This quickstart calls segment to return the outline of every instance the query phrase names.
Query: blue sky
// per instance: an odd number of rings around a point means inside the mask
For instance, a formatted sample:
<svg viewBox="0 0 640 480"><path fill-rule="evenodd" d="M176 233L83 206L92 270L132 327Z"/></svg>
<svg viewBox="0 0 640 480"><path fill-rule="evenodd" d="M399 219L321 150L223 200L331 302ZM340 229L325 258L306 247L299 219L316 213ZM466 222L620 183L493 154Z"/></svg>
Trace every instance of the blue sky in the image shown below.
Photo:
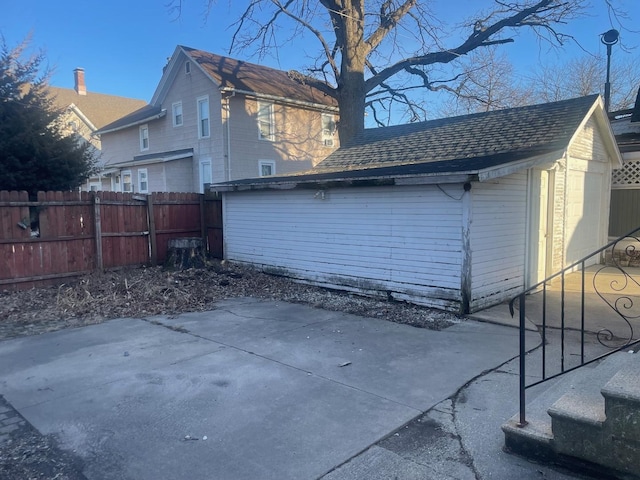
<svg viewBox="0 0 640 480"><path fill-rule="evenodd" d="M0 20L0 32L9 46L15 46L31 32L33 48L43 48L51 66L56 68L50 84L62 87L73 88L73 68L84 67L88 91L138 98L149 101L160 79L163 67L177 45L181 44L226 55L233 29L228 28L246 2L219 0L206 22L203 15L206 2L202 0L183 0L184 8L180 19L170 13L167 4L170 0L111 0L107 1L75 0L32 0L6 1L3 5ZM503 48L522 73L540 61L550 60L555 62L581 54L581 50L573 45L559 52L538 45L532 35L523 33L511 44ZM592 6L587 17L565 26L562 30L575 36L586 50L594 54L603 53L606 48L599 42L599 34L611 28L604 0L591 0ZM628 54L616 46L614 52L618 59L638 59L640 54L640 10L637 0L613 0L632 16L626 25L637 32L622 30L622 39L628 47L636 47L635 51ZM278 58L265 58L260 63L285 70L303 67L306 63L305 48L312 52L311 40L279 52ZM471 14L485 0L432 0L439 18L460 20L460 12ZM241 59L257 61L248 57L248 52L232 55Z"/></svg>

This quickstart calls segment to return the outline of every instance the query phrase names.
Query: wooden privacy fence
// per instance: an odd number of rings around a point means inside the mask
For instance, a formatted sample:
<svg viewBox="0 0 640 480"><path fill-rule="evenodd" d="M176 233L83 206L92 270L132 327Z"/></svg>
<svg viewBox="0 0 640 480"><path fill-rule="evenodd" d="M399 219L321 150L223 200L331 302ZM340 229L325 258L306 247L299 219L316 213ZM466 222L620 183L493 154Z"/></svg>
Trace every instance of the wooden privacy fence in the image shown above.
<svg viewBox="0 0 640 480"><path fill-rule="evenodd" d="M137 265L155 265L166 260L168 240L182 237L203 237L210 255L222 259L222 209L220 200L193 193L155 193L148 195L108 192L39 192L36 201L30 201L26 192L0 191L0 289L21 289L46 284L58 283L63 279L102 270Z"/></svg>

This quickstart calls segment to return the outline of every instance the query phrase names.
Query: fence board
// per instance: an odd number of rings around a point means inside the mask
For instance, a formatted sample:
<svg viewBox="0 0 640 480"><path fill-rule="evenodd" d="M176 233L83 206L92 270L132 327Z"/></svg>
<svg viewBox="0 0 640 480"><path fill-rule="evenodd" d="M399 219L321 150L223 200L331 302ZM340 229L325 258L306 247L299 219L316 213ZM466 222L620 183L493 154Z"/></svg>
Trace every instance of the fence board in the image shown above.
<svg viewBox="0 0 640 480"><path fill-rule="evenodd" d="M0 191L0 289L19 289L57 283L98 269L100 255L105 269L134 265L150 264L153 253L160 263L165 262L168 241L173 238L206 236L211 255L222 259L222 209L220 200L211 198L204 200L202 194L188 193L154 193L149 196L127 193L101 192L38 192L36 200L30 201L27 192L14 192ZM155 239L151 240L148 201L153 201L153 221L155 225ZM31 220L38 221L40 236L31 236ZM96 235L101 231L102 249L98 253ZM27 228L17 226L21 221Z"/></svg>

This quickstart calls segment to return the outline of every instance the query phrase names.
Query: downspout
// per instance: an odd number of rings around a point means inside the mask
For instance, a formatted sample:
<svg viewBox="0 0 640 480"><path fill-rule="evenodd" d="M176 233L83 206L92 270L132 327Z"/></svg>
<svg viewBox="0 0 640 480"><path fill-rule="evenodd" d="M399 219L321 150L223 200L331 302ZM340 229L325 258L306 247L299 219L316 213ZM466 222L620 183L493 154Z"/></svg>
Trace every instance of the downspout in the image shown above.
<svg viewBox="0 0 640 480"><path fill-rule="evenodd" d="M230 94L225 96L225 114L226 126L227 148L226 156L227 158L227 181L231 181L231 142L230 131L231 133L230 124L230 98L234 97L236 93L234 90L230 92L224 92Z"/></svg>

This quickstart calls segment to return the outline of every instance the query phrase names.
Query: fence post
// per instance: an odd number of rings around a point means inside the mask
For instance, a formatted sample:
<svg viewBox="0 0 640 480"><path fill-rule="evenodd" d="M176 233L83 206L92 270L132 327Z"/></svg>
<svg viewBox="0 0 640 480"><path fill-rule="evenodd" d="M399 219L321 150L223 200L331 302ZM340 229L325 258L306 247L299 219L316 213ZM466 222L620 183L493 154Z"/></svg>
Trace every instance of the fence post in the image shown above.
<svg viewBox="0 0 640 480"><path fill-rule="evenodd" d="M206 219L205 210L206 206L205 197L206 194L202 193L204 194L200 194L200 217L201 235L204 247L207 254L209 253L208 237L207 232L207 227L205 223Z"/></svg>
<svg viewBox="0 0 640 480"><path fill-rule="evenodd" d="M94 202L94 220L95 226L96 248L96 268L101 271L103 270L103 255L102 242L101 219L101 215L100 198L97 193L93 195Z"/></svg>
<svg viewBox="0 0 640 480"><path fill-rule="evenodd" d="M150 255L150 261L152 266L157 266L157 243L155 221L154 212L154 208L153 193L147 196L147 209L149 229Z"/></svg>

